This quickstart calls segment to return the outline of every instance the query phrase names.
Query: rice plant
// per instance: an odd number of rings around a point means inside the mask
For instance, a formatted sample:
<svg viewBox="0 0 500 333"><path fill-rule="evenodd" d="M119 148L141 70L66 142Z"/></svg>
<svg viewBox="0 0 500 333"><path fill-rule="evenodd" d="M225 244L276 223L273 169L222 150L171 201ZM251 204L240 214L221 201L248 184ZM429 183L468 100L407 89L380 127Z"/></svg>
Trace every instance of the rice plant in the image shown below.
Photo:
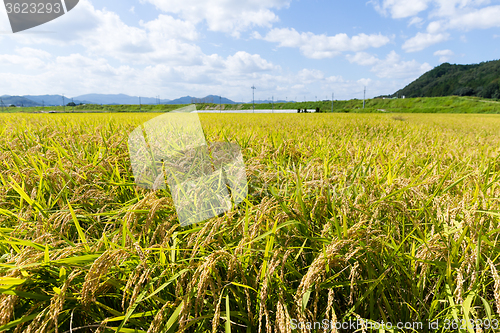
<svg viewBox="0 0 500 333"><path fill-rule="evenodd" d="M391 114L259 114L200 114L205 133L210 142L234 142L241 146L247 168L249 194L245 201L229 213L186 228L179 225L170 190L144 190L134 184L127 144L128 134L155 114L0 115L0 332L295 332L326 331L313 323L344 323L354 319L365 324L359 331L396 332L424 331L441 332L490 332L500 325L500 279L498 263L500 252L500 117L493 115L406 114L402 117ZM390 327L386 323L423 323L422 328ZM331 331L354 332L333 326ZM471 325L451 326L466 321ZM368 325L385 322L376 328Z"/></svg>

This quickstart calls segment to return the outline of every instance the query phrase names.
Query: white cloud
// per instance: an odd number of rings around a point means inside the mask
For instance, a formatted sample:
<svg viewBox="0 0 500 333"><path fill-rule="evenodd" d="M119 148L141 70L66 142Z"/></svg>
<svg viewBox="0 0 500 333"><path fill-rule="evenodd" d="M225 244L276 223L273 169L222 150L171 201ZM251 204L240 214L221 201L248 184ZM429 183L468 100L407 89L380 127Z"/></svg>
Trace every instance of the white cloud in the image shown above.
<svg viewBox="0 0 500 333"><path fill-rule="evenodd" d="M438 19L427 26L427 33L436 34L450 29L461 30L486 29L496 27L500 27L500 5L491 5L491 0L414 0L410 1L406 0L383 0L382 3L375 0L369 1L380 14L387 16L388 14L395 19L412 17L408 25L418 25L422 22L421 18L417 16L428 9L428 17Z"/></svg>
<svg viewBox="0 0 500 333"><path fill-rule="evenodd" d="M430 0L414 0L410 1L404 0L383 0L381 5L378 1L369 1L374 4L376 10L382 14L386 15L390 14L392 18L398 19L401 18L405 18L417 15L421 12L427 9L429 4Z"/></svg>
<svg viewBox="0 0 500 333"><path fill-rule="evenodd" d="M228 57L226 62L226 66L229 71L235 74L238 73L252 73L272 70L280 68L271 63L260 57L260 55L254 54L252 55L246 52L242 51L238 51L233 55Z"/></svg>
<svg viewBox="0 0 500 333"><path fill-rule="evenodd" d="M475 8L482 6L488 5L492 2L489 0L414 0L410 1L406 0L382 0L381 2L376 0L369 1L379 13L385 16L389 15L395 19L414 17L429 9L430 11L429 15L432 17L454 17L466 13Z"/></svg>
<svg viewBox="0 0 500 333"><path fill-rule="evenodd" d="M155 20L144 23L142 20L140 23L140 25L146 28L151 34L153 39L156 39L156 42L167 39L183 39L192 41L197 40L199 36L195 26L193 23L176 19L171 16L165 15L159 15L159 17Z"/></svg>
<svg viewBox="0 0 500 333"><path fill-rule="evenodd" d="M356 80L347 80L340 76L329 76L319 69L305 68L298 71L284 73L281 68L258 55L240 51L226 57L218 55L202 55L200 63L191 65L160 63L142 67L112 64L112 60L93 55L85 56L77 53L66 56L52 56L44 51L31 48L19 48L9 54L0 54L0 72L4 80L0 81L0 90L8 94L43 94L64 93L68 96L76 96L81 94L97 92L102 93L123 93L135 96L152 96L156 94L164 94L168 89L168 99L188 95L203 97L209 94L220 94L238 101L251 101L251 87L254 83L258 89L256 93L256 99L266 99L273 95L275 99L302 100L305 94L307 100L313 100L316 95L320 99L334 91L336 98L362 98L362 86L367 85L372 93L388 93L388 87L372 81L368 78ZM25 67L29 63L31 67Z"/></svg>
<svg viewBox="0 0 500 333"><path fill-rule="evenodd" d="M271 27L273 23L279 20L278 16L271 9L278 9L289 6L291 0L241 0L237 1L219 0L171 0L167 1L161 0L140 0L151 3L161 10L168 13L174 13L180 15L183 19L195 24L205 20L209 30L229 33L235 37L239 37L241 32L245 31L253 27Z"/></svg>
<svg viewBox="0 0 500 333"><path fill-rule="evenodd" d="M50 34L23 34L7 35L18 43L31 44L55 45L65 47L72 45L82 45L88 53L95 56L112 57L125 63L138 64L156 64L167 62L172 65L201 63L204 55L199 46L192 43L200 37L195 26L190 22L177 19L167 15L160 15L154 20L147 22L141 22L139 27L130 26L124 23L116 13L105 10L96 10L88 0L81 0L77 11L72 11L60 18L46 24L46 29L58 32Z"/></svg>
<svg viewBox="0 0 500 333"><path fill-rule="evenodd" d="M182 95L199 91L206 94L215 92L227 94L231 87L251 86L250 82L272 82L274 76L280 77L281 68L258 55L239 50L223 57L216 54L206 55L195 42L199 39L199 34L194 23L164 14L151 21L141 22L138 27L126 25L116 13L105 10L96 10L88 0L80 0L78 16L70 17L74 11L50 23L46 30L61 31L61 33L45 34L25 34L7 35L19 44L30 45L5 54L0 53L0 72L3 77L11 77L11 81L0 82L0 90L7 91L16 90L23 94L53 93L62 89L69 94L68 86L77 94L93 92L112 93L122 92L127 94L149 96L160 89L164 91L167 86L170 94L174 95L177 91ZM54 45L74 49L76 53L83 49L86 53L55 57L41 50L37 50L33 45L43 47ZM115 59L124 64L117 66ZM27 71L31 69L31 73L21 74Z"/></svg>
<svg viewBox="0 0 500 333"><path fill-rule="evenodd" d="M365 66L370 66L375 64L379 62L379 59L375 57L375 56L365 52L359 52L354 55L347 55L346 57L349 62L354 63Z"/></svg>
<svg viewBox="0 0 500 333"><path fill-rule="evenodd" d="M298 77L302 83L310 84L311 83L319 80L323 80L325 78L325 74L322 71L314 69L313 70L307 69L302 69L302 70L298 72Z"/></svg>
<svg viewBox="0 0 500 333"><path fill-rule="evenodd" d="M439 56L440 58L440 62L442 63L447 62L455 55L454 52L448 49L444 50L439 50L435 52L434 51L434 56Z"/></svg>
<svg viewBox="0 0 500 333"><path fill-rule="evenodd" d="M37 70L42 69L46 67L46 61L52 57L49 53L42 50L33 49L33 48L24 47L15 49L15 54L0 54L0 63L4 66L19 66L25 69L30 70Z"/></svg>
<svg viewBox="0 0 500 333"><path fill-rule="evenodd" d="M373 81L372 79L363 78L361 80L360 78L357 82L360 86L367 87L365 86L370 86Z"/></svg>
<svg viewBox="0 0 500 333"><path fill-rule="evenodd" d="M414 79L415 79L424 73L432 69L432 66L427 63L420 64L415 60L407 61L403 61L399 55L395 51L391 51L386 58L375 65L371 70L373 72L380 78Z"/></svg>
<svg viewBox="0 0 500 333"><path fill-rule="evenodd" d="M379 59L373 55L363 52L357 53L353 56L351 55L345 56L350 62L365 66L372 66L370 71L376 74L378 78L395 79L413 79L433 68L428 63L420 64L415 60L407 61L403 61L399 55L395 51L391 51L383 60Z"/></svg>
<svg viewBox="0 0 500 333"><path fill-rule="evenodd" d="M408 24L408 26L410 26L414 25L418 27L421 27L423 23L424 20L422 18L418 17L413 17Z"/></svg>
<svg viewBox="0 0 500 333"><path fill-rule="evenodd" d="M445 30L444 27L443 22L439 21L434 21L430 23L429 24L427 27L427 32L430 34L436 34Z"/></svg>
<svg viewBox="0 0 500 333"><path fill-rule="evenodd" d="M93 56L89 57L78 54L54 57L44 51L30 48L21 48L10 54L0 54L0 74L9 80L0 82L0 90L10 93L33 94L53 93L57 91L73 95L93 92L106 93L124 93L133 95L152 96L153 92L164 91L167 86L170 95L184 95L196 91L202 91L206 94L217 92L227 94L231 87L242 85L247 86L251 80L260 81L271 81L270 75L279 77L280 67L275 65L256 54L251 54L241 51L224 58L217 55L203 56L201 63L194 65L177 65L164 63L136 68L125 65L120 66L112 65L108 59ZM9 74L17 70L17 74ZM267 75L268 79L264 80Z"/></svg>
<svg viewBox="0 0 500 333"><path fill-rule="evenodd" d="M418 32L415 36L405 41L402 47L406 52L413 52L420 51L432 45L448 40L450 36L448 33L441 33L437 34L425 33Z"/></svg>
<svg viewBox="0 0 500 333"><path fill-rule="evenodd" d="M449 27L455 29L465 30L480 29L486 29L496 27L500 27L500 6L491 6L480 9L471 11L451 18L449 23Z"/></svg>
<svg viewBox="0 0 500 333"><path fill-rule="evenodd" d="M447 17L456 17L468 12L478 7L488 5L492 2L489 0L434 0L435 5L435 9L431 14L432 16Z"/></svg>
<svg viewBox="0 0 500 333"><path fill-rule="evenodd" d="M299 33L294 29L287 28L279 29L275 28L268 32L269 33L264 37L254 33L254 37L263 39L270 42L279 43L278 47L288 47L299 48L302 53L307 57L315 59L331 58L347 51L355 52L367 49L371 47L377 48L385 45L390 42L389 38L380 34L374 35L359 34L350 38L347 34L341 33L334 36L320 35L316 35L310 32L304 33Z"/></svg>

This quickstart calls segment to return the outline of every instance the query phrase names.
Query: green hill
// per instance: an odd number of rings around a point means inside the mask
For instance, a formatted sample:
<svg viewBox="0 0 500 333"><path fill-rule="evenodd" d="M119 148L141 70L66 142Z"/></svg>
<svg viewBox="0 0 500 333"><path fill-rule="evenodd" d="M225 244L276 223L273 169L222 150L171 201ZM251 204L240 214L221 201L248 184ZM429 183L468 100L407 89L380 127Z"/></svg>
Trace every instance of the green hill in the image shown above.
<svg viewBox="0 0 500 333"><path fill-rule="evenodd" d="M463 65L444 63L428 72L402 89L393 94L391 97L401 96L412 97L428 97L449 96L453 95L462 96L474 96L486 98L500 99L500 60L484 62L479 64Z"/></svg>
<svg viewBox="0 0 500 333"><path fill-rule="evenodd" d="M7 107L11 105L32 107L40 105L34 101L21 96L14 96L2 95L4 96L0 96L0 106Z"/></svg>

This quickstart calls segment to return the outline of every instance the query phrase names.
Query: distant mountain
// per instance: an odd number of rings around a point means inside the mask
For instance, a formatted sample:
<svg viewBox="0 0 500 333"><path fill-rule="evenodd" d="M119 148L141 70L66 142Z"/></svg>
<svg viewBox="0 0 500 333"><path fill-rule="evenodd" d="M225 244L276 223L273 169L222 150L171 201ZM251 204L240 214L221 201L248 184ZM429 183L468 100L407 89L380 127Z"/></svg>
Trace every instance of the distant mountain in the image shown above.
<svg viewBox="0 0 500 333"><path fill-rule="evenodd" d="M123 94L87 94L85 95L78 96L74 98L76 99L90 101L85 104L101 104L110 105L114 104L121 105L138 105L139 103L146 104L158 104L158 98L145 97L131 96ZM170 101L166 99L160 100L161 104L165 104Z"/></svg>
<svg viewBox="0 0 500 333"><path fill-rule="evenodd" d="M476 96L484 98L489 98L500 99L500 60L484 62L479 64L463 65L444 63L428 72L402 89L390 96L393 97L400 96L413 97L432 97L456 95L463 96Z"/></svg>
<svg viewBox="0 0 500 333"><path fill-rule="evenodd" d="M255 104L272 104L273 102L272 100L255 100ZM293 101L276 100L274 100L274 104L275 103L284 103L291 102ZM246 104L252 104L252 101L251 101Z"/></svg>
<svg viewBox="0 0 500 333"><path fill-rule="evenodd" d="M159 100L156 98L131 96L123 94L88 94L77 96L73 98L65 96L64 101L66 105L72 101L77 104L93 104L116 105L137 105L141 103L145 105L150 104L186 104L199 103L232 104L236 104L235 102L224 97L220 98L219 96L211 95L201 98L196 98L189 96L182 97L174 100L163 99ZM23 105L26 106L54 106L63 104L63 96L61 95L36 95L14 96L5 95L1 97L3 100L4 105L8 106L12 104L19 106Z"/></svg>
<svg viewBox="0 0 500 333"><path fill-rule="evenodd" d="M211 95L201 98L196 98L191 96L187 96L172 100L164 99L159 100L156 98L131 96L123 94L88 94L75 97L75 99L78 99L90 101L89 103L100 104L129 104L136 105L140 103L145 104L181 104L204 103L214 103L218 104L220 100L219 96ZM223 97L221 102L224 104L235 104L235 102Z"/></svg>
<svg viewBox="0 0 500 333"><path fill-rule="evenodd" d="M189 96L182 97L174 100L169 101L167 104L188 104L199 103L197 104L205 103L209 103L220 104L218 103L227 104L237 104L237 103L227 98L214 95L208 95L208 96L201 98L197 98Z"/></svg>
<svg viewBox="0 0 500 333"><path fill-rule="evenodd" d="M33 106L41 106L41 105L30 99L28 99L22 96L16 96L2 95L4 96L0 96L1 102L0 100L0 105L2 102L4 107L7 107L11 105L20 106L32 107Z"/></svg>
<svg viewBox="0 0 500 333"><path fill-rule="evenodd" d="M37 103L37 105L42 106L42 105L49 106L54 106L63 105L63 99L64 101L65 106L66 105L72 101L72 99L66 96L65 95L64 100L62 95L24 95L23 97L27 99L31 100ZM73 100L75 104L89 104L90 102L83 100L75 98Z"/></svg>

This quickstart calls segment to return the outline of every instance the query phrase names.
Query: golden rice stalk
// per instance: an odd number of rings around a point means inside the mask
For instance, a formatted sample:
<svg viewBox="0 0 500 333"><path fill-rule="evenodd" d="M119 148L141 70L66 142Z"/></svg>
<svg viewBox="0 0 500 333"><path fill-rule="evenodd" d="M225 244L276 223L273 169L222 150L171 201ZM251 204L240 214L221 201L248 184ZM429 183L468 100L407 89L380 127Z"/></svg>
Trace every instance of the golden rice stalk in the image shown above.
<svg viewBox="0 0 500 333"><path fill-rule="evenodd" d="M169 309L173 307L173 304L167 301L157 313L154 318L149 327L147 333L156 333L160 332L167 319L166 317L165 319L165 312Z"/></svg>
<svg viewBox="0 0 500 333"><path fill-rule="evenodd" d="M12 319L16 305L19 300L19 297L15 295L7 295L4 294L0 295L0 326L9 323Z"/></svg>
<svg viewBox="0 0 500 333"><path fill-rule="evenodd" d="M119 262L129 257L130 254L125 250L121 249L109 249L103 253L100 257L95 260L88 272L85 278L82 288L82 304L85 306L91 305L90 304L95 301L96 292L100 285L100 280L103 275L107 274L110 268L119 264Z"/></svg>
<svg viewBox="0 0 500 333"><path fill-rule="evenodd" d="M280 299L277 304L276 315L277 328L276 332L279 333L292 333L291 326L290 316L282 299Z"/></svg>
<svg viewBox="0 0 500 333"><path fill-rule="evenodd" d="M500 316L500 277L496 268L494 264L491 260L490 258L487 258L488 263L490 267L494 281L494 290L493 290L496 303L497 312Z"/></svg>

